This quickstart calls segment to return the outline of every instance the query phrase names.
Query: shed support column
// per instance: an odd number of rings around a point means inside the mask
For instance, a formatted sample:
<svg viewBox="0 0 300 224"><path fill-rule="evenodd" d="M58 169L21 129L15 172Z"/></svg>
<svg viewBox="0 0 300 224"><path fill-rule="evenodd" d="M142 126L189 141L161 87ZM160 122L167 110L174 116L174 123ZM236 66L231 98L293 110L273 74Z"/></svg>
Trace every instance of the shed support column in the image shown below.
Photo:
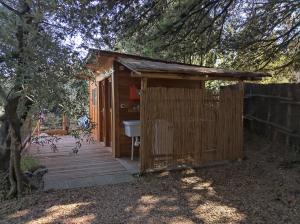
<svg viewBox="0 0 300 224"><path fill-rule="evenodd" d="M118 67L115 61L113 66L112 81L112 148L113 156L117 158L120 157L120 129L119 125L120 121L119 114L119 101L118 82L118 78L116 72L117 74Z"/></svg>
<svg viewBox="0 0 300 224"><path fill-rule="evenodd" d="M243 81L239 81L238 83L239 93L241 98L240 102L241 106L241 128L240 145L240 154L239 159L242 159L244 156L244 152L243 148L244 142L244 83Z"/></svg>
<svg viewBox="0 0 300 224"><path fill-rule="evenodd" d="M62 128L64 131L68 131L69 127L68 126L68 119L66 115L64 114L63 113L62 124Z"/></svg>
<svg viewBox="0 0 300 224"><path fill-rule="evenodd" d="M145 129L146 131L144 124L145 126L144 120L145 110L145 106L143 101L144 95L143 95L148 85L148 79L146 78L141 78L141 95L142 93L140 100L140 115L141 127L140 146L140 162L139 166L140 172L145 172L147 167L146 163L144 162L148 160L144 158L147 158L149 153L144 150L144 136L146 136Z"/></svg>
<svg viewBox="0 0 300 224"><path fill-rule="evenodd" d="M99 81L96 82L97 94L97 119L96 117L97 121L97 127L96 125L97 133L96 131L97 135L97 139L98 141L102 141L103 140L101 136L103 134L102 132L101 125L102 127L101 112L101 103L102 99L101 90L101 86Z"/></svg>
<svg viewBox="0 0 300 224"><path fill-rule="evenodd" d="M104 123L105 131L105 136L104 143L106 147L111 146L110 143L110 134L111 136L110 123L111 118L110 115L108 97L109 92L108 83L108 79L106 79L102 82L104 82L104 115L105 125Z"/></svg>

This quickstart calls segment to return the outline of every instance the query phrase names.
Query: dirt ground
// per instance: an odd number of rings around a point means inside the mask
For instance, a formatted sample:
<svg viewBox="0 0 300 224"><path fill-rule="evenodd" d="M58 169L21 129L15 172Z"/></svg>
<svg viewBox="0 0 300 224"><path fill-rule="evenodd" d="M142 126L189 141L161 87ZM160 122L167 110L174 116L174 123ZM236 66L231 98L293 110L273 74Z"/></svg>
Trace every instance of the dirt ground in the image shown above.
<svg viewBox="0 0 300 224"><path fill-rule="evenodd" d="M15 200L6 201L0 205L0 223L130 223L299 223L300 217L300 164L288 165L283 163L285 159L281 148L271 149L265 141L252 136L246 139L246 160L239 162L235 162L222 166L174 172L168 172L137 178L135 182L115 185L38 193L34 195L25 197L19 201Z"/></svg>

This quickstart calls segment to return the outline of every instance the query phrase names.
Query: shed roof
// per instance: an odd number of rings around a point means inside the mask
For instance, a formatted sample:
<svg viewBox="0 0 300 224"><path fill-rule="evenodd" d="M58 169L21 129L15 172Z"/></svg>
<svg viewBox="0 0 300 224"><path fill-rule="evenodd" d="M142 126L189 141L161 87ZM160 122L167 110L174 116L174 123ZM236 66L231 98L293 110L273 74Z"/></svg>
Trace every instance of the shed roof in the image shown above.
<svg viewBox="0 0 300 224"><path fill-rule="evenodd" d="M122 53L117 52L100 50L96 49L91 49L88 56L87 60L87 64L89 64L98 56L102 56L106 57L113 58L126 67L131 70L138 75L143 76L144 73L156 75L154 74L161 74L165 76L169 76L180 75L183 79L185 76L200 77L207 77L219 79L225 78L251 80L259 80L263 77L269 76L269 74L261 72L252 72L238 71L228 70L217 68L212 68L195 65L157 59Z"/></svg>
<svg viewBox="0 0 300 224"><path fill-rule="evenodd" d="M200 67L201 66L183 64L169 63L162 62L158 61L152 61L143 59L125 58L118 58L117 61L133 71L137 73L143 73L147 72L152 73L177 74L183 74L199 76L223 77L228 77L245 79L250 78L255 79L263 77L268 76L266 73L258 72L250 72L234 71L214 68Z"/></svg>

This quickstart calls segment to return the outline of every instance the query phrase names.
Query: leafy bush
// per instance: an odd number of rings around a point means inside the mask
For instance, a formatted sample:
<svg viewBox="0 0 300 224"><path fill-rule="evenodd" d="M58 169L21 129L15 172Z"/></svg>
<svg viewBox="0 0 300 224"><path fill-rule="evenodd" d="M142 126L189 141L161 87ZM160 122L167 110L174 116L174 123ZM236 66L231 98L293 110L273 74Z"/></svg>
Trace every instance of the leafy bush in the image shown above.
<svg viewBox="0 0 300 224"><path fill-rule="evenodd" d="M32 157L33 156L26 155L21 158L21 169L23 172L26 171L30 170L34 167L36 167L40 165L38 160Z"/></svg>

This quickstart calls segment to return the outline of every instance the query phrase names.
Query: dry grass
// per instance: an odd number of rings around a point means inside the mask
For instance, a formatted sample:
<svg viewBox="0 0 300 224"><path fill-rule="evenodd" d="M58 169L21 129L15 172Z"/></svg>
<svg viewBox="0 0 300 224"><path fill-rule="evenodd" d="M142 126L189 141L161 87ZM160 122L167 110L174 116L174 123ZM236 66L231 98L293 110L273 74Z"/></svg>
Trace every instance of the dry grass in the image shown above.
<svg viewBox="0 0 300 224"><path fill-rule="evenodd" d="M266 143L258 139L250 138L247 142L247 157L245 161L232 163L228 165L198 170L188 170L180 172L164 173L157 174L137 179L136 182L109 186L48 192L26 197L19 201L15 200L7 201L1 205L0 217L0 223L140 223L299 223L300 217L300 165L287 169L279 167L284 158L280 152L268 149Z"/></svg>

